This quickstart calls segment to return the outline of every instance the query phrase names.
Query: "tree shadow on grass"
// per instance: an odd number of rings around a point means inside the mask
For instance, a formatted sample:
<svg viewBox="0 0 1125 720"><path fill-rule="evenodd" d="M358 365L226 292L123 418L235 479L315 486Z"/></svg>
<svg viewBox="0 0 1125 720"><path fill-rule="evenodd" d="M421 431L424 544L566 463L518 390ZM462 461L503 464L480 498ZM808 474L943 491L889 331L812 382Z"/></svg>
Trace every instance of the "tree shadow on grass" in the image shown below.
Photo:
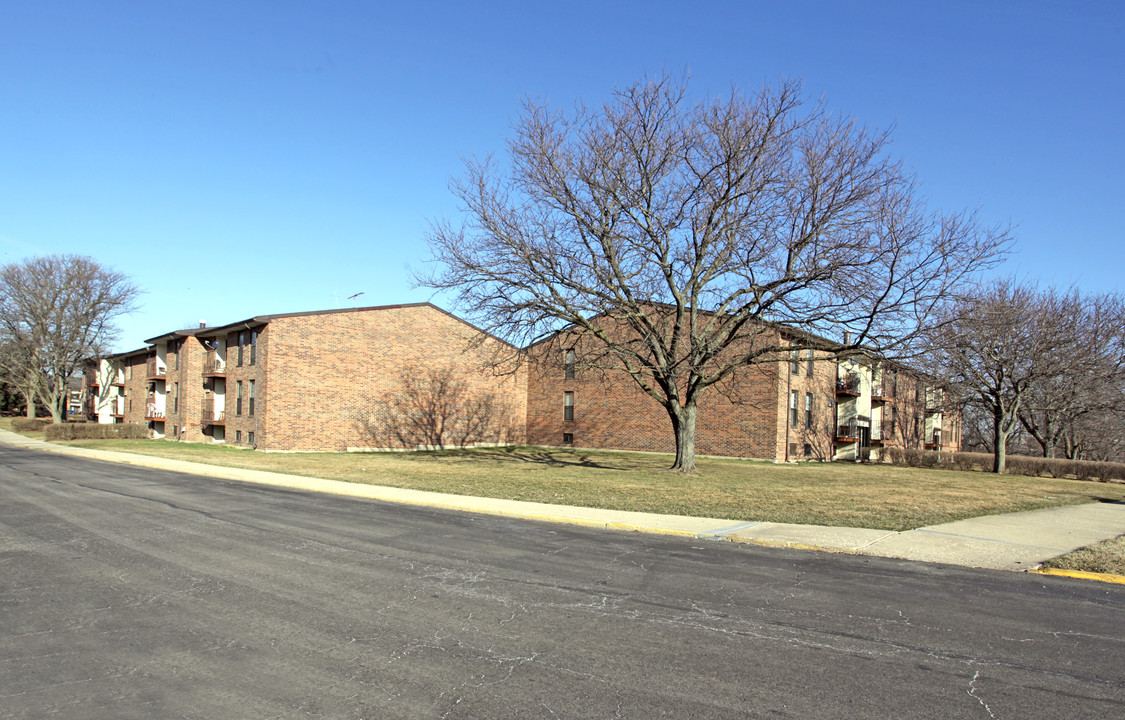
<svg viewBox="0 0 1125 720"><path fill-rule="evenodd" d="M439 459L472 462L493 462L511 464L529 464L553 467L578 467L609 470L626 470L630 468L623 462L617 463L606 463L604 459L594 460L589 455L567 450L554 450L547 448L521 447L504 447L500 448L454 449L440 451L427 451L405 454L405 460L426 460Z"/></svg>

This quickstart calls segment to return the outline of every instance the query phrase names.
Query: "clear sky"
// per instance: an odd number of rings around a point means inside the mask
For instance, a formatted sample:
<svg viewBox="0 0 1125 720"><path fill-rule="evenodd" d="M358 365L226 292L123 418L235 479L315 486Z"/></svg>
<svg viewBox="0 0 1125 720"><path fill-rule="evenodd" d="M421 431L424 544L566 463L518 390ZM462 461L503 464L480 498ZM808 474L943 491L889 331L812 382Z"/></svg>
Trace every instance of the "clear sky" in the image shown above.
<svg viewBox="0 0 1125 720"><path fill-rule="evenodd" d="M802 80L808 95L875 127L895 126L893 150L916 173L932 206L951 210L979 207L985 221L1014 223L1019 245L1004 271L1090 291L1118 291L1125 261L1125 3L1120 0L864 0L559 2L158 1L0 1L0 263L51 253L83 253L128 274L146 291L141 310L122 320L118 351L142 346L144 339L203 320L214 326L261 314L426 301L430 293L410 286L408 269L424 265L428 221L458 213L447 184L467 156L500 152L524 97L593 104L647 73L690 71L693 93L721 94L793 76Z"/></svg>

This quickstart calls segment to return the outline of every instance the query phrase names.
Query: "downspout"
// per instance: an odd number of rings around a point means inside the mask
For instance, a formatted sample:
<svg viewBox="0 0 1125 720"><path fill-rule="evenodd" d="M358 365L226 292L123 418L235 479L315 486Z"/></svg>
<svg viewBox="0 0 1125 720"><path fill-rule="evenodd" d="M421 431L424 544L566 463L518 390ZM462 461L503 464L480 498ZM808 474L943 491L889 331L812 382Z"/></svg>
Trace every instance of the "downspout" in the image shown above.
<svg viewBox="0 0 1125 720"><path fill-rule="evenodd" d="M788 363L783 364L787 379L787 389L784 406L785 410L785 433L784 452L785 464L790 461L789 455L791 418L792 408L789 407L792 400L791 390L792 370Z"/></svg>

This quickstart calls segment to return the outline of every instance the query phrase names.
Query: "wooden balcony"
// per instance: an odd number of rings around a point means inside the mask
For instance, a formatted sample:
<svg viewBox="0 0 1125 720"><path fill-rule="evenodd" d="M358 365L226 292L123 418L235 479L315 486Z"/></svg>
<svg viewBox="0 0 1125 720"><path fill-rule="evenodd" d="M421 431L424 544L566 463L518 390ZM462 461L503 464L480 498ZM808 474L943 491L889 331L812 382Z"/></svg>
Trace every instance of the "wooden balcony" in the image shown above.
<svg viewBox="0 0 1125 720"><path fill-rule="evenodd" d="M225 425L225 410L216 410L214 400L206 399L202 401L201 412L201 422L205 425Z"/></svg>
<svg viewBox="0 0 1125 720"><path fill-rule="evenodd" d="M145 419L148 420L163 421L165 418L165 413L163 409L158 409L156 403L149 402L151 403L146 403L146 410Z"/></svg>
<svg viewBox="0 0 1125 720"><path fill-rule="evenodd" d="M167 366L159 365L154 358L146 363L146 380L156 380L165 378L167 371Z"/></svg>
<svg viewBox="0 0 1125 720"><path fill-rule="evenodd" d="M841 443L857 443L861 441L859 426L855 423L850 423L836 426L835 441Z"/></svg>
<svg viewBox="0 0 1125 720"><path fill-rule="evenodd" d="M217 356L216 352L208 352L205 356L202 373L203 377L217 377L226 378L225 364L225 360Z"/></svg>
<svg viewBox="0 0 1125 720"><path fill-rule="evenodd" d="M885 403L894 402L894 389L886 386L874 386L872 389L872 403Z"/></svg>
<svg viewBox="0 0 1125 720"><path fill-rule="evenodd" d="M860 379L858 375L850 374L849 375L838 377L836 383L836 396L842 396L858 397L861 395L860 386Z"/></svg>

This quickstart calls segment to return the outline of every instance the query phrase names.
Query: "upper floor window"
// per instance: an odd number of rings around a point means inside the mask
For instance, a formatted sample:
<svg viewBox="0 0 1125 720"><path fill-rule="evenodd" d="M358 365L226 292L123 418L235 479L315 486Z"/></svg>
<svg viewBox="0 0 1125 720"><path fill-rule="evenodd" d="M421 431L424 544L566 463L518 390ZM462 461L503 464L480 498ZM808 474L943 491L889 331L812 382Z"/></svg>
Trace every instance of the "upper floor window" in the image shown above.
<svg viewBox="0 0 1125 720"><path fill-rule="evenodd" d="M798 392L794 390L790 392L790 401L789 405L790 413L790 425L796 427L798 424Z"/></svg>
<svg viewBox="0 0 1125 720"><path fill-rule="evenodd" d="M800 370L799 349L793 349L790 354L790 366L792 374L799 374Z"/></svg>
<svg viewBox="0 0 1125 720"><path fill-rule="evenodd" d="M248 415L252 417L255 413L255 380L248 380Z"/></svg>
<svg viewBox="0 0 1125 720"><path fill-rule="evenodd" d="M256 358L256 347L258 335L258 331L253 329L250 333L249 360L249 365L254 365Z"/></svg>
<svg viewBox="0 0 1125 720"><path fill-rule="evenodd" d="M575 367L576 357L574 349L567 349L564 354L564 376L566 380L573 380L575 376Z"/></svg>
<svg viewBox="0 0 1125 720"><path fill-rule="evenodd" d="M245 333L246 332L240 331L237 338L238 347L237 356L237 365L241 367L244 363L244 351L246 342Z"/></svg>
<svg viewBox="0 0 1125 720"><path fill-rule="evenodd" d="M564 420L569 422L574 420L574 393L569 391L564 393Z"/></svg>
<svg viewBox="0 0 1125 720"><path fill-rule="evenodd" d="M806 371L809 378L813 377L814 371L814 350L811 348L807 350L806 359Z"/></svg>
<svg viewBox="0 0 1125 720"><path fill-rule="evenodd" d="M807 428L812 428L813 424L812 395L811 393L806 393L805 398L805 424Z"/></svg>

